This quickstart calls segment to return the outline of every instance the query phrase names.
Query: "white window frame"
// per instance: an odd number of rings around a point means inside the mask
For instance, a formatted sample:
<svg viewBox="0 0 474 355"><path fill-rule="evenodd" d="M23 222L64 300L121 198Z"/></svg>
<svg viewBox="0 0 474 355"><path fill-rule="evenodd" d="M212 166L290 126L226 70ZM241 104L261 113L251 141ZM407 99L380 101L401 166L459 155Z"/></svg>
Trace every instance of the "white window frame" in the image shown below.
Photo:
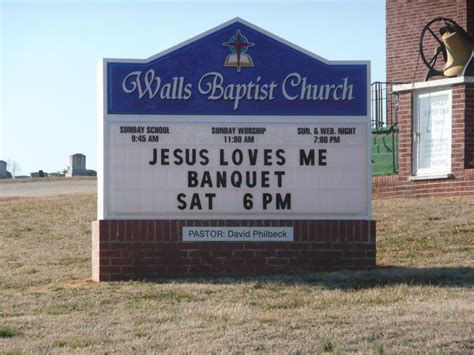
<svg viewBox="0 0 474 355"><path fill-rule="evenodd" d="M425 179L430 179L447 178L451 176L452 162L452 88L433 91L420 91L415 93L414 101L413 134L412 140L413 146L413 160L412 169L413 175L412 180ZM421 121L420 116L420 99L427 97L431 97L448 94L448 98L450 110L450 115L448 124L450 125L449 148L449 166L444 167L420 168L420 159L422 146L421 142L422 136L420 124Z"/></svg>

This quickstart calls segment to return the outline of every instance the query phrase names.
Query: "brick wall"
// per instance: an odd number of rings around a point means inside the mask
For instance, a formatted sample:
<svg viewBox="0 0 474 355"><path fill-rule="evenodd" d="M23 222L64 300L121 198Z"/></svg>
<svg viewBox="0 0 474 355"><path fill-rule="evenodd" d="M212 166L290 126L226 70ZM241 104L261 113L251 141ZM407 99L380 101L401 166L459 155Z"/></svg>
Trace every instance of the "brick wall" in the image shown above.
<svg viewBox="0 0 474 355"><path fill-rule="evenodd" d="M401 181L398 176L387 176L373 177L373 199L382 198L409 197L449 196L457 196L474 195L474 170L465 170L464 178L461 180L443 180L407 181Z"/></svg>
<svg viewBox="0 0 474 355"><path fill-rule="evenodd" d="M453 93L452 100L452 148L451 157L453 178L443 179L411 181L413 149L412 138L412 93L408 91L399 93L399 109L397 115L399 126L399 174L394 176L372 177L372 184L374 198L389 197L474 194L474 125L474 84L465 84L452 87ZM408 0L386 0L386 21L387 81L394 83L407 83L424 81L427 69L419 57L419 37L424 26L431 20L437 17L448 17L455 21L474 37L474 0L440 0L436 1ZM436 47L435 40L430 37L426 46L430 48L425 52L428 56Z"/></svg>
<svg viewBox="0 0 474 355"><path fill-rule="evenodd" d="M469 33L474 36L474 5L472 0L386 0L386 63L387 81L394 83L409 83L413 81L424 81L427 69L420 59L419 65L415 76L415 69L417 65L419 54L419 37L424 26L431 20L437 17L446 17L455 21ZM425 44L431 49L425 54L429 56L436 47L435 40L429 37L429 41Z"/></svg>
<svg viewBox="0 0 474 355"><path fill-rule="evenodd" d="M472 112L474 105L474 84L467 85L456 85L452 87L452 146L451 153L452 179L442 179L411 181L409 179L412 174L412 159L413 155L412 132L412 125L411 92L401 92L399 97L400 109L398 114L399 124L399 174L394 176L372 177L373 198L388 197L407 197L441 195L459 195L474 194L474 169L465 169L467 154L472 154L473 150L474 125Z"/></svg>
<svg viewBox="0 0 474 355"><path fill-rule="evenodd" d="M92 222L92 272L94 280L101 281L190 276L230 276L288 274L346 269L369 269L375 267L375 238L375 221L354 220L195 220L101 220ZM277 226L294 228L294 242L182 242L182 226Z"/></svg>
<svg viewBox="0 0 474 355"><path fill-rule="evenodd" d="M474 1L470 0L466 0L467 2L467 8L466 15L467 21L466 19L467 27L468 31L471 35L474 34Z"/></svg>
<svg viewBox="0 0 474 355"><path fill-rule="evenodd" d="M466 86L465 95L465 158L465 168L470 169L474 169L474 85ZM474 10L473 8L472 15L474 18ZM474 1L472 1L473 6L474 7Z"/></svg>

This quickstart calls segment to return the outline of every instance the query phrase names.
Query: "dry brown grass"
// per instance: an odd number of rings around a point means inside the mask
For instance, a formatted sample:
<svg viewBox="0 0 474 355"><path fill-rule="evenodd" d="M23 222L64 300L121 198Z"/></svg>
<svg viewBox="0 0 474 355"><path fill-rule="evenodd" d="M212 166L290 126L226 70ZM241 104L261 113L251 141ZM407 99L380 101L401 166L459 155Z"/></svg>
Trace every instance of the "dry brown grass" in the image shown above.
<svg viewBox="0 0 474 355"><path fill-rule="evenodd" d="M93 176L75 176L71 177L55 176L48 176L50 177L38 178L28 178L6 179L0 179L0 184L24 183L39 182L47 182L64 181L93 180L97 180L97 177Z"/></svg>
<svg viewBox="0 0 474 355"><path fill-rule="evenodd" d="M474 202L473 197L400 200L382 200L374 202L374 216L378 221L378 263L383 267L371 272L344 272L286 277L236 279L204 279L164 281L153 283L140 282L94 283L90 281L90 221L95 218L95 195L75 195L50 198L0 199L0 352L170 352L302 352L373 352L470 353L474 352L473 329L474 319L473 274Z"/></svg>
<svg viewBox="0 0 474 355"><path fill-rule="evenodd" d="M378 265L431 266L446 266L473 265L474 247L474 196L467 197L459 197L377 200L373 202L374 217L378 222L377 226L378 244Z"/></svg>

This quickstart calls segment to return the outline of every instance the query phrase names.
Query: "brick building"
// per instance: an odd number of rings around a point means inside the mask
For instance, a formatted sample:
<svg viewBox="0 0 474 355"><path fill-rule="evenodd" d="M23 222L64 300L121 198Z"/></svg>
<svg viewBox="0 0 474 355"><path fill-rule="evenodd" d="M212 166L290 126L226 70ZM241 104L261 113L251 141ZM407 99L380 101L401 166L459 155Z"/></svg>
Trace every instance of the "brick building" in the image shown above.
<svg viewBox="0 0 474 355"><path fill-rule="evenodd" d="M470 36L474 37L474 1L468 0L386 0L386 54L387 82L393 83L392 90L396 104L394 110L399 131L398 160L399 167L397 175L373 177L373 196L378 197L444 195L457 195L474 194L474 77L464 76L449 78L438 76L425 81L427 68L419 56L419 38L424 27L434 18L445 17L453 20L463 28ZM425 53L430 59L437 44L433 36L427 31L427 36L423 44ZM430 28L437 33L443 22L435 22ZM444 63L441 59L435 67L440 70Z"/></svg>

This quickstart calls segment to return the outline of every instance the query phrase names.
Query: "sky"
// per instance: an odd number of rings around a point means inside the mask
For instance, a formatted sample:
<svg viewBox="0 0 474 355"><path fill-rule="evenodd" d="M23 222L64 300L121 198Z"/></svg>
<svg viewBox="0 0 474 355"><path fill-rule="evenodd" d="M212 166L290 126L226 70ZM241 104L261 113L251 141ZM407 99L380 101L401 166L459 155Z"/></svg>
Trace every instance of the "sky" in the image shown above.
<svg viewBox="0 0 474 355"><path fill-rule="evenodd" d="M20 169L18 175L27 175L34 171L57 172L67 168L70 154L81 153L87 155L87 169L97 169L97 102L96 95L97 75L96 68L98 60L105 57L145 59L236 17L240 17L274 34L329 60L371 60L372 81L385 81L385 0L281 1L106 1L14 1L0 0L0 160L15 161Z"/></svg>

